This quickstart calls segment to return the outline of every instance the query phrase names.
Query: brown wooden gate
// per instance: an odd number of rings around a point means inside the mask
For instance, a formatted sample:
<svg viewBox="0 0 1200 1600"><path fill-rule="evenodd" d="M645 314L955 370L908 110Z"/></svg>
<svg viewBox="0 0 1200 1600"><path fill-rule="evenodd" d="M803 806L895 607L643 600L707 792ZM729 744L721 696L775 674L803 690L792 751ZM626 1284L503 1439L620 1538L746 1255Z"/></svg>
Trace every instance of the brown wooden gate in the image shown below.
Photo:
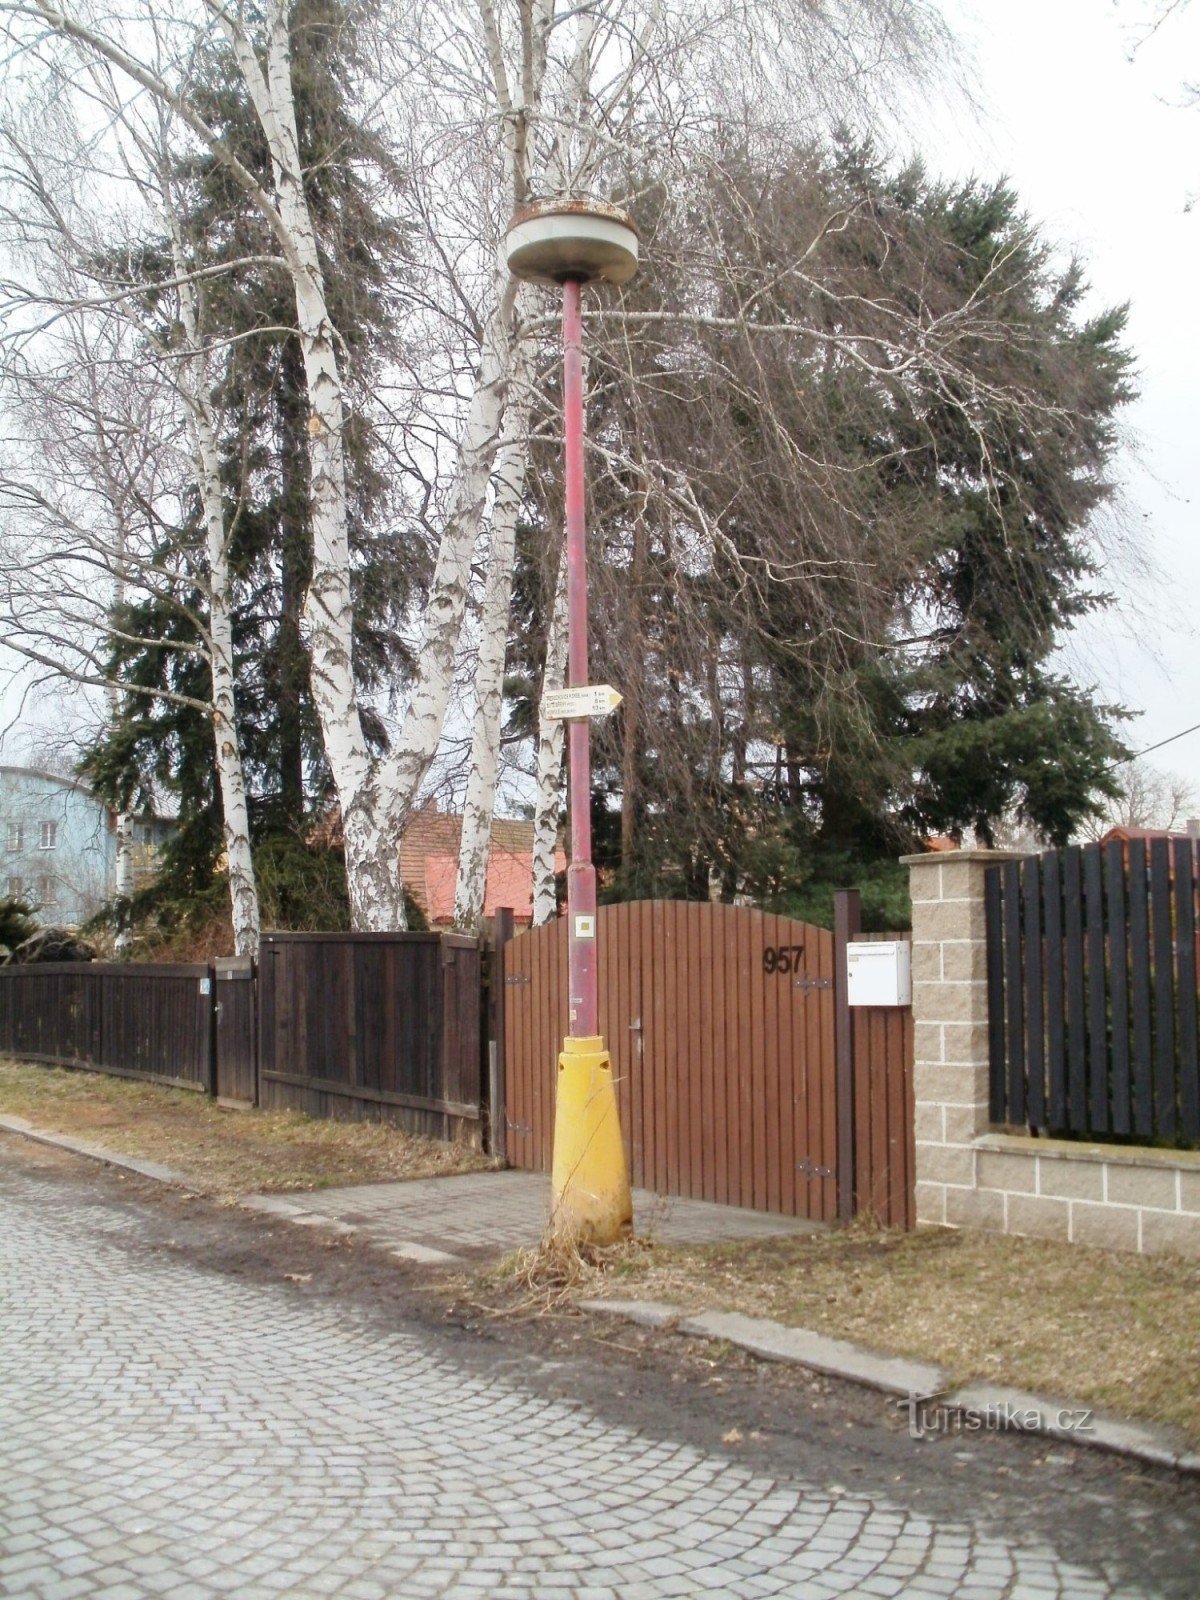
<svg viewBox="0 0 1200 1600"><path fill-rule="evenodd" d="M601 1029L611 1052L633 1183L654 1191L826 1220L837 1216L834 1069L834 938L829 931L754 910L717 904L655 901L602 907L597 922ZM553 1067L566 1027L566 924L561 920L518 936L504 948L507 1155L514 1166L549 1170L553 1121Z"/></svg>
<svg viewBox="0 0 1200 1600"><path fill-rule="evenodd" d="M649 1190L832 1222L838 1217L837 1011L839 947L832 932L790 919L723 904L654 901L601 907L597 924L601 1029L612 1058L632 1182ZM842 1203L898 1227L912 1226L912 1023L907 1008L847 1015L849 1100L843 1102L842 1136L852 1171ZM565 918L514 938L503 946L504 1150L515 1167L548 1172L552 1151L555 1063L567 1025L567 947Z"/></svg>

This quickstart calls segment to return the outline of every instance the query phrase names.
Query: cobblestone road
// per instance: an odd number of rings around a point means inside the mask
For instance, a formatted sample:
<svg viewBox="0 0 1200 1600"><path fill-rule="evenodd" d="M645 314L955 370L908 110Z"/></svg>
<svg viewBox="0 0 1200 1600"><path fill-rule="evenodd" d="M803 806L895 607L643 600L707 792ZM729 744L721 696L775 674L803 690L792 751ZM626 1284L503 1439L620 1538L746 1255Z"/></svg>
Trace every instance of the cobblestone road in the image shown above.
<svg viewBox="0 0 1200 1600"><path fill-rule="evenodd" d="M485 1378L441 1350L427 1328L385 1330L329 1301L307 1300L286 1286L235 1280L139 1247L138 1208L91 1205L82 1186L54 1190L9 1167L0 1198L0 1593L59 1600L80 1595L115 1600L346 1596L346 1600L486 1596L627 1600L674 1596L891 1596L1019 1600L1135 1594L1104 1574L1064 1561L1049 1545L1007 1543L965 1523L935 1523L897 1506L814 1483L776 1482L728 1459L606 1423L586 1408L541 1400L510 1378Z"/></svg>

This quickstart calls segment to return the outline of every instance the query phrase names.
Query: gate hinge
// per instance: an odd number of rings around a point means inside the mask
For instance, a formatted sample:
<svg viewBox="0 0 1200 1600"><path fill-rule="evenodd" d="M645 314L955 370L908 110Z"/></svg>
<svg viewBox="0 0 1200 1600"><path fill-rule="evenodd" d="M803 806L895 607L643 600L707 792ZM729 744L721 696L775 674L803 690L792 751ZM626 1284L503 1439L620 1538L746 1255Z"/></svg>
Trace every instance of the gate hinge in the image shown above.
<svg viewBox="0 0 1200 1600"><path fill-rule="evenodd" d="M504 982L506 986L513 986L531 983L531 978L529 974L516 973L516 974L505 975Z"/></svg>
<svg viewBox="0 0 1200 1600"><path fill-rule="evenodd" d="M794 979L793 987L803 991L832 989L834 982L832 978L814 978L805 976Z"/></svg>

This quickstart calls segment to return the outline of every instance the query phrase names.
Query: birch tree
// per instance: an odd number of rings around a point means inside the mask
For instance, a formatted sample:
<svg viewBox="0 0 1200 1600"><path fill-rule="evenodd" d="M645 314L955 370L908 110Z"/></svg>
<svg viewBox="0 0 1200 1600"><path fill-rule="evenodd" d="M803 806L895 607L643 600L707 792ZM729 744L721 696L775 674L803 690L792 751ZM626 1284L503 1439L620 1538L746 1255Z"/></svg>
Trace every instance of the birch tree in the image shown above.
<svg viewBox="0 0 1200 1600"><path fill-rule="evenodd" d="M169 172L170 112L161 103L143 120L121 102L103 63L92 63L84 79L91 105L105 114L111 178L120 179L170 240L165 273L159 282L137 285L121 267L140 254L140 243L91 223L82 196L54 178L79 166L79 131L61 115L57 122L58 147L50 156L43 123L40 153L13 118L2 128L14 182L5 215L11 240L34 273L32 284L9 281L10 303L26 325L8 372L11 393L35 427L34 453L50 448L57 472L48 477L31 455L24 473L10 469L3 486L10 504L37 504L38 560L30 564L28 542L10 533L15 549L5 562L11 646L44 665L55 658L66 675L103 683L112 718L130 685L113 677L111 644L134 642L122 636L136 595L157 588L181 608L188 603L163 573L165 519L181 506L189 475L202 512L204 550L194 562L181 550L174 557L203 598L203 611L192 613L209 675L209 698L194 703L209 718L219 784L235 948L240 955L258 953L259 917L235 700L229 548L202 310L203 279L186 245ZM131 471L130 452L112 448L113 411L136 410L138 390L153 392L158 414L179 407L166 434L148 428ZM128 947L125 922L132 885L127 804L120 804L117 822L117 892L119 947ZM81 565L109 569L112 590L78 605L64 579ZM62 488L72 481L98 495L103 514L69 512ZM61 433L63 402L73 387L87 428L82 440ZM64 319L73 336L49 341L61 366L46 362L38 332ZM174 317L147 316L147 304L175 303ZM47 585L51 599L31 604L30 581ZM63 654L64 622L77 653ZM182 461L174 448L183 424Z"/></svg>
<svg viewBox="0 0 1200 1600"><path fill-rule="evenodd" d="M324 746L340 799L354 919L360 928L403 925L398 840L442 738L471 586L471 572L503 424L513 343L514 289L492 255L509 207L532 191L604 190L622 197L636 192L638 153L653 150L669 171L683 173L704 130L751 103L813 118L876 106L892 82L927 65L940 30L930 10L912 0L780 0L754 11L712 0L676 13L656 3L562 10L549 0L430 6L384 13L379 55L404 87L394 115L408 149L425 156L426 189L414 198L414 213L428 231L421 248L443 275L429 318L450 314L464 321L476 346L475 371L448 401L434 431L457 440L452 452L432 445L437 554L429 593L415 632L417 669L397 735L386 752L375 753L366 739L353 668L353 614L344 445L346 385L298 146L287 9L275 0L254 14L200 0L194 14L165 22L147 13L134 30L42 0L1 0L26 57L70 74L70 51L105 62L129 87L164 103L261 211L293 286L311 416L310 481L314 558L305 616ZM247 88L269 152L271 175L264 183L230 150L189 99L188 61L205 33L223 37ZM457 202L447 189L445 154L472 149L488 221L464 248L436 224Z"/></svg>

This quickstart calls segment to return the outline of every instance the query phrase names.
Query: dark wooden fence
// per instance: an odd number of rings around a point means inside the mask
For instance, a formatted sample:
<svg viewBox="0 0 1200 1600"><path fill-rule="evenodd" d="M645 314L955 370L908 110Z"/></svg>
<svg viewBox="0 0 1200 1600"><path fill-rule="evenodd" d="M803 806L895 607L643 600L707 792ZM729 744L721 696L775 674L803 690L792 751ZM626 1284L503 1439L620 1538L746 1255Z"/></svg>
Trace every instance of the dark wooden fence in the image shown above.
<svg viewBox="0 0 1200 1600"><path fill-rule="evenodd" d="M255 963L248 958L217 958L214 963L215 993L215 1072L214 1093L220 1104L240 1108L251 1108L258 1102L258 1068Z"/></svg>
<svg viewBox="0 0 1200 1600"><path fill-rule="evenodd" d="M990 1110L992 1121L1047 1131L1192 1143L1200 1142L1200 1080L1197 1020L1197 853L1191 840L1154 839L1074 847L989 868L985 877L988 954Z"/></svg>
<svg viewBox="0 0 1200 1600"><path fill-rule="evenodd" d="M464 936L430 934L278 934L266 934L261 943L259 985L259 1076L261 1105L295 1107L312 1115L392 1121L413 1131L447 1139L480 1140L482 1128L483 1005L480 943Z"/></svg>
<svg viewBox="0 0 1200 1600"><path fill-rule="evenodd" d="M475 939L431 934L267 934L258 971L250 960L229 958L208 965L58 964L0 967L0 1054L169 1084L214 1094L223 1105L295 1107L320 1117L385 1119L433 1136L480 1141L483 1116L483 990L480 946Z"/></svg>
<svg viewBox="0 0 1200 1600"><path fill-rule="evenodd" d="M212 973L206 965L164 964L51 963L0 968L0 1052L26 1059L154 1081L208 1093L213 1087L214 1055Z"/></svg>

